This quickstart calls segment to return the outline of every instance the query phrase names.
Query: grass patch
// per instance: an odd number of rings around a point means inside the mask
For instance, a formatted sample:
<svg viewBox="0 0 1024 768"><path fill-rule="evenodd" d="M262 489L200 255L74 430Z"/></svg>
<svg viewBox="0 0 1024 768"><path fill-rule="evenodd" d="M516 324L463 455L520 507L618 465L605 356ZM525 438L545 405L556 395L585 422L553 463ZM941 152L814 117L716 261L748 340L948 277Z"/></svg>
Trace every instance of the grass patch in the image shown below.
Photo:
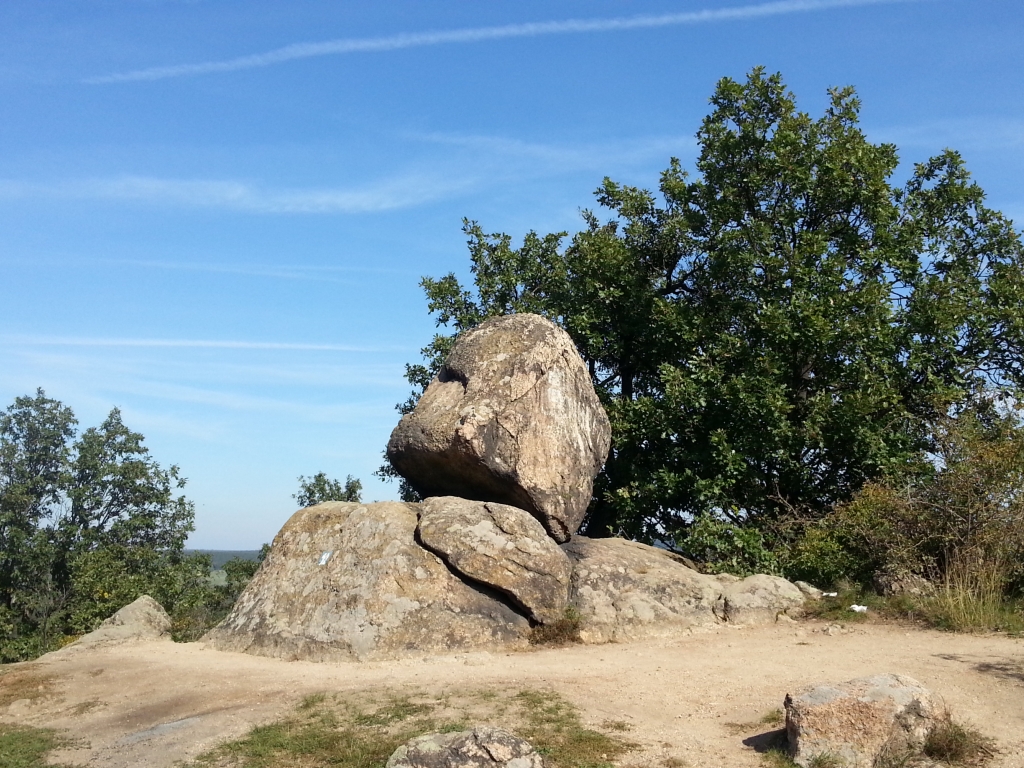
<svg viewBox="0 0 1024 768"><path fill-rule="evenodd" d="M958 581L950 580L939 587L934 596L903 595L881 596L870 590L848 585L839 588L837 597L824 597L805 606L805 616L832 622L855 623L882 620L908 622L956 632L976 632L1001 631L1015 636L1024 634L1024 602L1007 598L999 591L965 580ZM865 613L857 613L850 610L852 604L865 605L869 610Z"/></svg>
<svg viewBox="0 0 1024 768"><path fill-rule="evenodd" d="M786 720L784 711L779 707L768 712L760 718L759 723L761 725L776 727L780 727L784 725Z"/></svg>
<svg viewBox="0 0 1024 768"><path fill-rule="evenodd" d="M44 729L0 724L0 766L7 768L54 768L55 764L49 763L46 758L49 752L66 744L69 742L51 729Z"/></svg>
<svg viewBox="0 0 1024 768"><path fill-rule="evenodd" d="M532 628L529 640L532 645L546 645L561 646L581 642L580 631L582 627L582 618L578 611L572 607L566 608L562 617L551 623L538 625Z"/></svg>
<svg viewBox="0 0 1024 768"><path fill-rule="evenodd" d="M318 694L305 698L290 716L278 722L255 728L241 739L221 745L190 763L191 767L230 768L321 768L382 768L396 748L412 738L426 733L464 730L474 725L493 725L507 729L530 742L543 755L546 768L611 768L614 760L634 746L614 735L584 727L577 709L555 693L547 691L456 691L440 697L423 694L374 691L357 694ZM623 731L618 722L607 724L608 730Z"/></svg>
<svg viewBox="0 0 1024 768"><path fill-rule="evenodd" d="M954 721L947 713L929 733L923 748L924 754L933 759L957 766L974 766L982 764L994 756L993 741L974 729Z"/></svg>
<svg viewBox="0 0 1024 768"><path fill-rule="evenodd" d="M24 699L32 701L53 695L54 676L43 673L37 666L29 664L19 664L0 669L0 707L6 707L16 701Z"/></svg>

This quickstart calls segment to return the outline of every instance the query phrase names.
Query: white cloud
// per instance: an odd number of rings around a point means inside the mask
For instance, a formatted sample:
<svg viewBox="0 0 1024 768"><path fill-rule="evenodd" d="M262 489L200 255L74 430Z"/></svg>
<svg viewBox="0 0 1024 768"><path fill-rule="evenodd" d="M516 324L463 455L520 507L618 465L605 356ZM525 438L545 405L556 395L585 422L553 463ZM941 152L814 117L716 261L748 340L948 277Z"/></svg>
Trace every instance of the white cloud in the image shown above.
<svg viewBox="0 0 1024 768"><path fill-rule="evenodd" d="M83 82L94 84L155 80L258 68L299 59L364 52L382 52L417 47L552 35L606 32L756 19L795 13L819 11L849 7L909 2L915 0L780 0L760 4L659 15L645 15L604 19L576 19L416 33L406 33L383 37L339 39L319 42L293 44L269 51L225 60L155 67L89 78Z"/></svg>
<svg viewBox="0 0 1024 768"><path fill-rule="evenodd" d="M228 209L242 212L279 214L366 213L404 208L434 201L472 186L469 180L447 179L410 176L388 180L359 189L266 189L243 182L226 180L183 180L133 176L115 178L99 178L49 183L0 179L0 199L47 198L122 201L165 204L187 207Z"/></svg>

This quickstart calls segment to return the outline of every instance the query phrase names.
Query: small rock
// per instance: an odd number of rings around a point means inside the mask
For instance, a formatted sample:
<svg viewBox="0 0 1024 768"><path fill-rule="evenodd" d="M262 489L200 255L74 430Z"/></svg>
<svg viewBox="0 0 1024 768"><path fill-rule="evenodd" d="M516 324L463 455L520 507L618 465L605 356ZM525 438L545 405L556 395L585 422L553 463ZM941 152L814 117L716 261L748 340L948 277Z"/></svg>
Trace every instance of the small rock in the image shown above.
<svg viewBox="0 0 1024 768"><path fill-rule="evenodd" d="M803 593L805 597L811 600L820 600L825 594L823 591L804 581L797 581L793 584ZM836 593L830 593L833 597Z"/></svg>
<svg viewBox="0 0 1024 768"><path fill-rule="evenodd" d="M795 697L787 695L785 700L786 726L790 755L797 764L806 768L822 756L829 755L851 768L871 768L883 753L899 753L920 748L943 710L937 697L908 675L883 674L871 677L860 678L836 685L820 685L806 690Z"/></svg>
<svg viewBox="0 0 1024 768"><path fill-rule="evenodd" d="M98 628L64 647L47 655L52 656L73 654L81 650L99 646L155 640L170 640L171 620L162 606L150 596L142 595L133 602L123 607L102 622Z"/></svg>
<svg viewBox="0 0 1024 768"><path fill-rule="evenodd" d="M429 734L412 739L395 751L386 763L386 768L543 768L542 758L529 743L502 729L480 726L467 731L439 734Z"/></svg>
<svg viewBox="0 0 1024 768"><path fill-rule="evenodd" d="M775 623L781 615L798 616L806 599L800 589L790 582L780 577L763 574L753 575L725 586L715 608L716 615L732 624L747 625Z"/></svg>

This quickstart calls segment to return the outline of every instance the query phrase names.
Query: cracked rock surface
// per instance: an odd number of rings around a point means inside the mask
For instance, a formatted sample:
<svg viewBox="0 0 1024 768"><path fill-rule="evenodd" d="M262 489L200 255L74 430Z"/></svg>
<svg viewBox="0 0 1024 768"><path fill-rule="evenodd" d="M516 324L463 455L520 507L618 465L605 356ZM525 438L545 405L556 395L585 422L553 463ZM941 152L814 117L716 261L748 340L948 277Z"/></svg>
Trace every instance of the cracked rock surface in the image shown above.
<svg viewBox="0 0 1024 768"><path fill-rule="evenodd" d="M530 622L507 604L455 575L439 557L416 543L417 505L394 502L360 503L328 502L296 511L275 538L269 555L236 602L227 618L203 638L215 648L286 658L319 661L345 659L369 660L472 649L525 647Z"/></svg>
<svg viewBox="0 0 1024 768"><path fill-rule="evenodd" d="M610 424L594 390L589 374L569 335L552 322L535 314L519 314L493 318L462 335L412 412L404 416L392 434L386 451L393 466L423 496L452 496L512 505L532 513L558 543L567 541L579 528L591 498L593 482L607 456L610 445Z"/></svg>
<svg viewBox="0 0 1024 768"><path fill-rule="evenodd" d="M542 758L529 743L502 729L482 726L463 732L430 734L414 738L396 750L388 760L385 768L543 768Z"/></svg>
<svg viewBox="0 0 1024 768"><path fill-rule="evenodd" d="M507 595L537 621L546 623L562 617L566 608L571 565L568 557L548 535L543 526L528 513L518 508L503 504L471 501L454 497L433 497L422 502L417 532L421 543L440 556L452 568L472 580L484 583Z"/></svg>

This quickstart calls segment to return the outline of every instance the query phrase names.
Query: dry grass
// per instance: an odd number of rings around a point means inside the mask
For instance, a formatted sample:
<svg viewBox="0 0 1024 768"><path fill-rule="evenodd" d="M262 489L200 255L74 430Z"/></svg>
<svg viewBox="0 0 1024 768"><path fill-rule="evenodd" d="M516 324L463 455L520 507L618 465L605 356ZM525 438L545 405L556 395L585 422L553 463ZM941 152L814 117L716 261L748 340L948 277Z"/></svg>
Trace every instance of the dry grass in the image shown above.
<svg viewBox="0 0 1024 768"><path fill-rule="evenodd" d="M485 690L453 692L438 696L377 691L355 695L319 694L305 698L292 715L282 721L253 729L245 738L222 745L197 759L191 765L221 768L280 768L298 766L305 768L381 768L397 747L412 738L426 733L464 730L475 724L496 724L526 739L543 755L547 768L612 768L616 759L634 746L619 737L585 727L576 708L551 691L526 690L514 692ZM609 730L622 730L617 723L610 723Z"/></svg>
<svg viewBox="0 0 1024 768"><path fill-rule="evenodd" d="M54 679L52 675L48 675L32 664L15 664L0 669L0 708L8 706L18 700L36 700L54 695Z"/></svg>
<svg viewBox="0 0 1024 768"><path fill-rule="evenodd" d="M930 758L955 766L975 766L983 764L994 756L994 748L992 740L971 727L955 722L947 712L928 735L923 748L923 753Z"/></svg>
<svg viewBox="0 0 1024 768"><path fill-rule="evenodd" d="M984 631L1001 630L1016 634L1024 632L1024 614L1019 606L1005 599L1005 589L1008 569L1001 563L975 563L961 557L949 566L944 582L931 602L932 624L955 631Z"/></svg>
<svg viewBox="0 0 1024 768"><path fill-rule="evenodd" d="M569 607L561 618L549 624L538 625L532 628L530 635L530 643L534 645L546 645L561 646L581 642L580 633L582 622L581 616L576 609Z"/></svg>

